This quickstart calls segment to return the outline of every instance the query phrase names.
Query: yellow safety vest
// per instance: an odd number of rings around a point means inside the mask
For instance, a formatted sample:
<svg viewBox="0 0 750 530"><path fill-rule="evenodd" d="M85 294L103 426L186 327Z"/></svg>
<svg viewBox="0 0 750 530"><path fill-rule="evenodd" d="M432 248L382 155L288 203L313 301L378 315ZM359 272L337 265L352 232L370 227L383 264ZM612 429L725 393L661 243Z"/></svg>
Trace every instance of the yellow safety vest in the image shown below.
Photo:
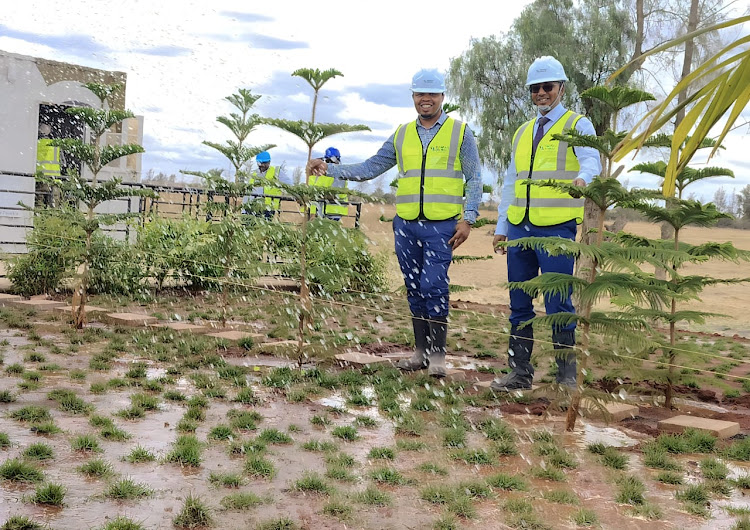
<svg viewBox="0 0 750 530"><path fill-rule="evenodd" d="M326 203L324 211L325 215L342 216L348 215L348 206L344 204L334 203ZM316 176L312 175L309 178L309 185L325 187L332 187L334 182L334 178L327 175ZM347 202L348 196L345 194L338 194L337 199L342 202ZM310 211L311 215L315 215L317 211L317 205L313 203L310 206ZM344 181L343 187L347 187L348 182Z"/></svg>
<svg viewBox="0 0 750 530"><path fill-rule="evenodd" d="M398 173L396 200L398 216L406 220L414 220L420 218L431 220L444 220L458 217L462 214L463 202L464 178L459 154L465 130L465 124L452 118L447 118L424 152L415 121L399 126L394 136L394 146L396 153Z"/></svg>
<svg viewBox="0 0 750 530"><path fill-rule="evenodd" d="M270 186L263 186L263 193L265 196L264 202L267 210L280 210L281 199L274 197L280 197L282 193L281 189ZM276 174L277 167L269 167L263 177L267 180L273 180ZM259 178L257 172L254 172L250 175L254 183L259 183Z"/></svg>
<svg viewBox="0 0 750 530"><path fill-rule="evenodd" d="M529 179L541 181L552 180L570 184L578 175L580 166L573 150L567 143L553 140L552 136L573 128L582 116L568 110L546 133L538 145L535 153L532 153L533 139L536 123L536 118L525 123L514 133L513 150L517 176L514 199L508 209L508 221L516 225L522 223L528 207L529 222L537 226L550 226L559 224L575 219L578 224L582 223L584 211L584 199L575 199L568 194L550 187L527 185L522 181Z"/></svg>
<svg viewBox="0 0 750 530"><path fill-rule="evenodd" d="M51 146L52 139L43 138L38 140L37 147L37 168L41 170L43 174L48 177L61 177L60 151L59 147Z"/></svg>

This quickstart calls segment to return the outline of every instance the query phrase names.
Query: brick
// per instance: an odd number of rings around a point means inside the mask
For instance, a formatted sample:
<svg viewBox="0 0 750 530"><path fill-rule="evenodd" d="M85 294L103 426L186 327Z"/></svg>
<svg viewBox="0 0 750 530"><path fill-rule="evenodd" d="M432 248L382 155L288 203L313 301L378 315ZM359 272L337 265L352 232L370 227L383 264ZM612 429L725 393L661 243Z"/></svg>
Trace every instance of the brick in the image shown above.
<svg viewBox="0 0 750 530"><path fill-rule="evenodd" d="M265 338L265 335L237 330L227 330L218 332L208 333L207 336L215 338L222 339L233 342L237 342L243 339L247 338L251 338L255 341L262 338Z"/></svg>
<svg viewBox="0 0 750 530"><path fill-rule="evenodd" d="M10 305L11 302L20 301L23 299L19 296L6 293L0 293L0 306Z"/></svg>
<svg viewBox="0 0 750 530"><path fill-rule="evenodd" d="M155 323L159 320L155 317L144 314L132 313L108 313L103 315L103 319L107 322L114 325L119 325L135 327L142 326L147 326Z"/></svg>
<svg viewBox="0 0 750 530"><path fill-rule="evenodd" d="M664 420L658 422L658 430L669 433L680 433L688 429L694 429L708 432L720 438L728 438L739 433L740 429L739 423L735 422L705 418L694 416L680 415Z"/></svg>
<svg viewBox="0 0 750 530"><path fill-rule="evenodd" d="M29 300L20 300L9 302L10 306L28 309L28 308L44 311L49 311L53 309L67 305L66 303L67 302L43 299L33 299Z"/></svg>
<svg viewBox="0 0 750 530"><path fill-rule="evenodd" d="M347 353L335 355L335 358L342 364L355 367L363 367L369 365L383 363L391 363L389 359L374 355L357 352L347 352Z"/></svg>

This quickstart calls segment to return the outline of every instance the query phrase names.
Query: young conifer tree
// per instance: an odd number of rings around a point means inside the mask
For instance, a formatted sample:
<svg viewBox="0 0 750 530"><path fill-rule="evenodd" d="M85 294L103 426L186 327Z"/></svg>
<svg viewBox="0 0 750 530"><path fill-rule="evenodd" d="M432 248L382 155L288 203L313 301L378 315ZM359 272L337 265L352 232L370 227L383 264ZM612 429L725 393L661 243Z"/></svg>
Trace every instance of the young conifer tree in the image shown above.
<svg viewBox="0 0 750 530"><path fill-rule="evenodd" d="M224 98L236 109L227 116L217 116L217 121L227 127L235 137L222 143L206 141L202 143L223 154L233 166L234 174L225 179L222 169L213 169L206 172L183 170L182 173L197 176L203 179L213 198L205 207L208 215L213 221L209 228L213 236L213 245L216 250L211 257L223 271L222 279L215 279L220 285L222 305L221 327L226 327L228 312L228 293L243 281L259 275L263 264L260 259L264 238L262 234L264 222L255 216L246 215L246 210L249 206L243 203L243 199L250 197L256 184L250 176L250 167L252 160L258 153L273 148L273 144L258 146L247 145L247 138L263 120L258 114L251 114L252 108L261 96L252 94L249 89L239 89L236 93Z"/></svg>
<svg viewBox="0 0 750 530"><path fill-rule="evenodd" d="M307 277L307 266L306 253L308 238L308 213L311 205L322 201L331 202L336 201L338 195L364 195L345 188L299 185L293 186L278 184L279 188L296 200L304 214L301 230L299 265L300 273L300 309L298 333L298 357L300 366L304 358L304 330L311 324L312 304ZM307 162L312 158L313 148L321 141L335 134L371 130L365 125L353 125L342 123L316 123L317 102L321 88L330 80L343 75L340 71L333 69L323 70L307 68L295 70L291 75L303 78L313 89L314 93L310 121L277 119L266 119L265 123L288 132L300 139L308 148Z"/></svg>
<svg viewBox="0 0 750 530"><path fill-rule="evenodd" d="M675 251L675 255L659 265L666 271L672 293L666 308L651 308L636 311L642 315L668 327L666 339L659 341L667 370L654 370L648 376L664 383L665 408L672 408L674 396L674 388L679 379L675 364L678 353L676 346L678 322L691 323L703 323L707 317L718 316L697 310L678 310L678 302L699 300L700 292L707 286L719 284L731 284L749 280L747 278L719 279L704 275L685 275L680 271L687 262L696 263L715 259L728 260L736 263L750 259L750 252L739 250L730 242L720 243L711 242L698 245L687 244L679 238L687 226L712 227L721 219L732 217L717 210L716 205L681 198L685 188L691 183L716 176L734 176L732 171L726 168L710 167L695 169L688 166L677 174L675 178L677 196L664 199L658 191L653 196L662 199L637 203L630 206L650 221L668 224L672 229L673 236L671 240L630 239L632 244ZM630 170L654 174L663 179L666 173L667 163L661 161L636 165ZM646 146L660 146L671 142L671 138L665 135L647 141ZM705 139L704 148L715 148L714 141ZM684 260L686 252L690 259Z"/></svg>
<svg viewBox="0 0 750 530"><path fill-rule="evenodd" d="M72 308L73 325L79 329L85 325L86 319L85 308L88 298L95 235L99 233L102 226L107 226L132 218L135 214L102 214L96 212L97 207L106 202L126 197L154 197L153 192L121 187L121 177L106 181L99 181L100 170L111 162L125 156L144 152L143 146L135 144L107 145L103 138L106 133L126 119L135 116L130 111L110 108L111 97L123 88L121 84L108 85L95 83L88 83L83 85L100 99L100 108L82 107L73 107L66 110L85 125L90 134L90 141L70 138L53 140L52 144L81 162L91 171L92 177L90 181L76 172L64 179L58 178L37 177L42 181L59 189L63 198L72 204L73 208L62 208L53 212L73 225L82 227L84 235L83 253L80 257L81 270L74 292Z"/></svg>

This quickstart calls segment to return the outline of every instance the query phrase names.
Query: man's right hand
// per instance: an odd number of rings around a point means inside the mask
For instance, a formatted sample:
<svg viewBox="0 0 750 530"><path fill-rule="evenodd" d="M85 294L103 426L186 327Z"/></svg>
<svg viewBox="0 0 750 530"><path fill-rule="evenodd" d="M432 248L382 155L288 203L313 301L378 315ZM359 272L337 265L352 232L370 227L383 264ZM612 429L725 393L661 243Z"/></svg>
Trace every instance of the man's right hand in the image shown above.
<svg viewBox="0 0 750 530"><path fill-rule="evenodd" d="M313 175L317 176L326 175L327 171L327 163L321 159L314 158L307 163L306 170L307 175Z"/></svg>
<svg viewBox="0 0 750 530"><path fill-rule="evenodd" d="M502 247L498 248L497 245L499 242L508 240L506 235L495 235L493 239L493 246L494 252L502 255L506 254L507 250L505 247Z"/></svg>

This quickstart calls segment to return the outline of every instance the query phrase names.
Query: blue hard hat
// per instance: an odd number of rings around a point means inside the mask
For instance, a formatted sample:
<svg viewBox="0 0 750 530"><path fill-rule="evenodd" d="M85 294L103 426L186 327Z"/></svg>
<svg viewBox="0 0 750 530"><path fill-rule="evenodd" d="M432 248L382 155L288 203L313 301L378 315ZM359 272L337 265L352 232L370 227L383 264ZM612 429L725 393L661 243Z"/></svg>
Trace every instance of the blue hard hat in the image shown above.
<svg viewBox="0 0 750 530"><path fill-rule="evenodd" d="M422 69L414 75L412 80L411 89L413 93L444 93L446 89L445 86L445 79L443 75L435 69Z"/></svg>
<svg viewBox="0 0 750 530"><path fill-rule="evenodd" d="M269 153L266 151L262 151L256 155L256 162L260 164L261 163L271 162L271 157Z"/></svg>
<svg viewBox="0 0 750 530"><path fill-rule="evenodd" d="M327 148L324 155L326 158L335 157L339 159L342 158L338 149L334 147L330 147L328 148Z"/></svg>

